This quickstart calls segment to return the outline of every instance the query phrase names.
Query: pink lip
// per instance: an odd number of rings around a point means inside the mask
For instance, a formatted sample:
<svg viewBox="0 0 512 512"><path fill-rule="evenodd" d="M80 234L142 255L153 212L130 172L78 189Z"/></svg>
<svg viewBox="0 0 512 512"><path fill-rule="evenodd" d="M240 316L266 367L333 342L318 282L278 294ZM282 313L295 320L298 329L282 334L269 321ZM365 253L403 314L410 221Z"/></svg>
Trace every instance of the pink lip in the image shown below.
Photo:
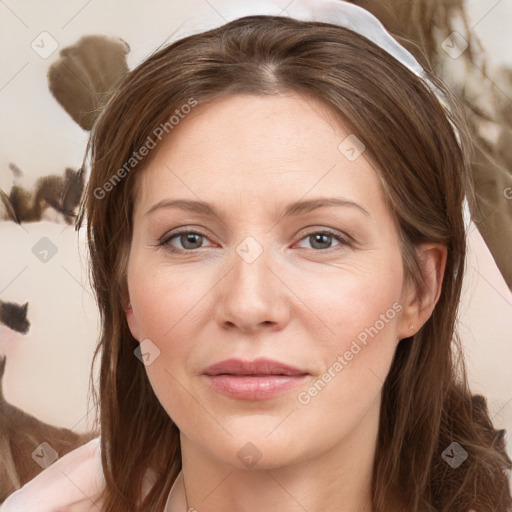
<svg viewBox="0 0 512 512"><path fill-rule="evenodd" d="M247 400L260 400L273 397L297 386L309 375L306 371L298 369L280 362L264 358L259 358L253 361L245 361L238 359L225 360L208 367L203 372L213 389L226 396L233 398Z"/></svg>
<svg viewBox="0 0 512 512"><path fill-rule="evenodd" d="M203 373L207 375L214 376L222 374L239 375L259 375L303 375L308 372L274 360L263 358L259 358L252 361L246 361L234 358L219 362L206 368Z"/></svg>

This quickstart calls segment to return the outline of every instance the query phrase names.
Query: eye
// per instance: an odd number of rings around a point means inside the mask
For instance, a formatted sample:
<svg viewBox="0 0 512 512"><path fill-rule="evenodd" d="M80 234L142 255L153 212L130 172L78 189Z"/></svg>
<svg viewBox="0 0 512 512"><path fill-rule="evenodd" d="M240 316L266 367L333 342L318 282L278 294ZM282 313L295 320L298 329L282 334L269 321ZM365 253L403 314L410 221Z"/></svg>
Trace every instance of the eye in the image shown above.
<svg viewBox="0 0 512 512"><path fill-rule="evenodd" d="M182 230L164 236L157 245L164 247L172 252L191 252L197 249L204 248L203 242L208 239L205 234L197 231L186 230ZM324 230L311 232L302 237L300 241L309 241L310 247L318 252L327 250L340 245L349 246L351 241L350 237L341 233L327 229L322 229ZM179 246L173 244L175 239ZM339 242L333 246L333 241Z"/></svg>
<svg viewBox="0 0 512 512"><path fill-rule="evenodd" d="M186 230L182 230L166 236L157 244L161 246L166 246L169 250L178 252L183 251L181 252L191 251L202 247L202 242L207 239L203 233ZM181 247L176 247L170 243L176 238Z"/></svg>
<svg viewBox="0 0 512 512"><path fill-rule="evenodd" d="M321 251L327 250L333 247L333 239L339 243L336 245L350 245L350 241L348 236L334 231L328 230L319 231L311 232L301 239L301 241L305 240L308 241L313 249Z"/></svg>

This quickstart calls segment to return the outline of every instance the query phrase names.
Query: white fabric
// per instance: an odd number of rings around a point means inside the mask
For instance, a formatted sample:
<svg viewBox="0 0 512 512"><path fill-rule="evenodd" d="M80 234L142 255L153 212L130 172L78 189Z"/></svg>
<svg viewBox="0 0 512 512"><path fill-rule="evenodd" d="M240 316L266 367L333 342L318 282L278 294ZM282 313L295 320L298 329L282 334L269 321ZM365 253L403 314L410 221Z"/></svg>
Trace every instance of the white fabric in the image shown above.
<svg viewBox="0 0 512 512"><path fill-rule="evenodd" d="M164 512L187 512L194 509L189 509L187 506L185 490L184 486L183 473L184 472L180 471L170 491L166 504L164 508Z"/></svg>
<svg viewBox="0 0 512 512"><path fill-rule="evenodd" d="M214 5L218 13L218 17L212 17L211 12L204 16L195 16L182 25L180 32L176 32L172 40L175 41L184 37L220 26L227 22L244 16L255 15L280 15L306 21L320 21L339 25L352 30L366 37L385 50L416 74L422 76L423 68L412 55L393 38L378 19L363 8L341 0L294 0L284 9L280 7L276 1L263 0L243 3L236 0L217 0Z"/></svg>
<svg viewBox="0 0 512 512"><path fill-rule="evenodd" d="M99 438L95 438L84 445L68 453L45 469L20 489L9 496L0 507L0 512L98 512L98 508L94 503L105 484L102 471Z"/></svg>
<svg viewBox="0 0 512 512"><path fill-rule="evenodd" d="M101 462L100 438L98 437L68 453L45 469L20 489L9 496L0 507L0 512L98 512L102 511L99 497L105 485ZM165 512L181 511L180 504L184 503L182 481L180 476L171 490ZM143 485L143 496L148 492L154 483L154 474L148 470ZM174 505L170 508L171 498Z"/></svg>

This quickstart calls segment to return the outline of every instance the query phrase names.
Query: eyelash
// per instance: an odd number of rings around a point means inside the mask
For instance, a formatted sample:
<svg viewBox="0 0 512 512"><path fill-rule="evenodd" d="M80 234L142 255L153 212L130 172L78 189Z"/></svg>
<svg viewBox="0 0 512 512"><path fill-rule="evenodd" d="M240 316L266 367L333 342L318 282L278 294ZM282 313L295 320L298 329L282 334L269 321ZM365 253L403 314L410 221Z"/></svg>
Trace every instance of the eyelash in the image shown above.
<svg viewBox="0 0 512 512"><path fill-rule="evenodd" d="M202 248L192 249L178 249L168 244L171 240L184 234L191 234L198 235L208 239L207 235L200 231L195 231L188 229L185 229L167 234L159 240L158 247L164 247L169 251L173 253L181 253L183 254L195 252ZM341 246L352 246L353 238L348 235L337 232L328 228L324 228L323 230L307 232L299 241L299 242L314 235L326 235L331 236L339 242ZM337 246L324 249L310 249L315 252L322 253L327 253L336 250Z"/></svg>

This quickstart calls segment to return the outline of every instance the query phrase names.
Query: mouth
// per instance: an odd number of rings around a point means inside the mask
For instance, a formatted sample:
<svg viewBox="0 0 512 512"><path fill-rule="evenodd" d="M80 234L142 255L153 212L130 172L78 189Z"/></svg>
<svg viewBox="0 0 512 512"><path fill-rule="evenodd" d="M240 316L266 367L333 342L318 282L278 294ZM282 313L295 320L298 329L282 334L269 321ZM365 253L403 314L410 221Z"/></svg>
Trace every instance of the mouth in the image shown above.
<svg viewBox="0 0 512 512"><path fill-rule="evenodd" d="M206 368L203 373L214 390L228 397L243 400L261 400L271 398L283 393L301 384L309 375L307 371L276 361L264 358L260 358L252 361L245 361L238 359L231 359L219 362Z"/></svg>
<svg viewBox="0 0 512 512"><path fill-rule="evenodd" d="M259 358L252 361L246 361L239 359L231 359L225 360L210 366L204 370L204 374L211 376L224 375L249 376L262 376L277 375L286 376L303 375L308 374L308 372L280 362L264 358Z"/></svg>

